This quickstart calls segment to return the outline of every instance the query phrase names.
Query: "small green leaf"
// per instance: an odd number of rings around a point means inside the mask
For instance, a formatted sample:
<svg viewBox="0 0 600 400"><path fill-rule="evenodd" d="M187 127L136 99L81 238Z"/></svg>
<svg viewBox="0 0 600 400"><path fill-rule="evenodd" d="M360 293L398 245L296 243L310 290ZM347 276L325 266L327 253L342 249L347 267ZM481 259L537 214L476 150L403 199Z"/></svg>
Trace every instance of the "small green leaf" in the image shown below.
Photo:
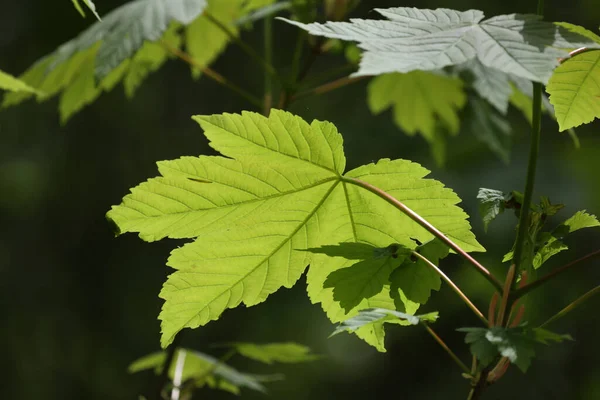
<svg viewBox="0 0 600 400"><path fill-rule="evenodd" d="M260 381L272 379L270 376L262 376L243 373L229 366L221 361L207 354L188 349L177 349L174 356L174 360L178 360L181 354L184 358L184 364L181 376L181 381L194 380L196 386L200 387L206 384L210 387L216 388L232 392L238 394L240 389L244 387L265 393L266 389ZM143 357L133 362L128 368L129 373L133 373L149 369L154 369L155 373L160 373L164 363L166 355L165 352L157 352ZM173 380L177 363L173 362L170 367L168 377Z"/></svg>
<svg viewBox="0 0 600 400"><path fill-rule="evenodd" d="M542 243L535 253L533 261L533 265L536 270L538 268L554 255L560 252L568 249L568 246L561 241L568 234L584 228L599 227L600 223L595 216L587 213L583 210L576 213L557 227L551 232L547 232L540 234L538 241Z"/></svg>
<svg viewBox="0 0 600 400"><path fill-rule="evenodd" d="M466 79L478 95L489 102L501 114L506 115L508 110L509 100L512 91L510 85L510 75L492 67L486 67L477 59L473 59L464 64L458 66L457 70L463 74L467 74Z"/></svg>
<svg viewBox="0 0 600 400"><path fill-rule="evenodd" d="M379 249L373 246L371 252L371 256L356 263L348 267L339 269L331 273L324 282L324 288L333 288L334 299L339 302L343 309L348 312L360 304L363 299L367 299L381 292L384 287L387 283L391 272L398 267L409 254L411 250L398 245L391 245L385 248ZM393 247L393 251L389 249Z"/></svg>
<svg viewBox="0 0 600 400"><path fill-rule="evenodd" d="M486 232L490 222L494 220L499 215L504 211L506 202L509 196L500 191L492 189L480 188L477 197L479 204L479 211L484 224L484 229Z"/></svg>
<svg viewBox="0 0 600 400"><path fill-rule="evenodd" d="M96 10L95 4L94 4L92 0L82 0L83 2L94 15L97 19L98 21L102 21ZM82 17L85 17L85 13L79 2L81 0L72 0L72 2L77 11L79 12Z"/></svg>
<svg viewBox="0 0 600 400"><path fill-rule="evenodd" d="M587 123L600 116L600 50L593 50L578 54L564 61L554 72L548 83L546 89L550 96L550 101L554 107L558 123L561 131Z"/></svg>
<svg viewBox="0 0 600 400"><path fill-rule="evenodd" d="M322 357L311 353L310 348L296 343L271 343L262 345L251 343L233 343L227 345L234 348L243 356L263 363L270 364L277 362L282 363L295 363L315 361Z"/></svg>
<svg viewBox="0 0 600 400"><path fill-rule="evenodd" d="M570 31L585 37L591 40L596 43L600 43L600 37L591 31L588 30L583 27L573 24L565 22L555 22L556 25L566 29Z"/></svg>
<svg viewBox="0 0 600 400"><path fill-rule="evenodd" d="M331 335L332 336L346 331L350 332L354 332L361 328L374 324L380 324L385 322L390 323L394 323L404 325L417 325L420 321L435 322L438 317L438 312L433 312L417 316L388 309L374 308L361 310L357 315L342 322L338 326Z"/></svg>
<svg viewBox="0 0 600 400"><path fill-rule="evenodd" d="M534 345L537 342L547 345L549 341L560 342L573 339L568 335L561 335L539 328L531 328L524 326L512 328L497 327L489 328L461 328L457 331L466 332L465 342L470 345L471 353L480 361L481 367L485 367L501 356L507 358L523 372L527 371L535 354Z"/></svg>
<svg viewBox="0 0 600 400"><path fill-rule="evenodd" d="M0 89L15 92L37 93L37 90L33 88L24 82L0 70Z"/></svg>
<svg viewBox="0 0 600 400"><path fill-rule="evenodd" d="M455 77L449 77L429 72L419 71L404 74L396 73L379 76L372 80L368 88L368 104L372 114L378 114L392 107L394 123L408 135L419 133L433 146L439 140L438 128L453 134L457 134L460 126L460 119L458 113L466 103L467 96L464 92L462 81Z"/></svg>
<svg viewBox="0 0 600 400"><path fill-rule="evenodd" d="M390 276L390 292L392 297L395 301L397 308L401 307L402 302L398 294L401 292L411 301L424 304L428 301L432 290L439 290L441 286L441 279L437 272L420 259L413 260L412 258L405 258L401 266L395 269ZM449 248L437 238L414 249L434 264L438 265L439 261L449 254Z"/></svg>
<svg viewBox="0 0 600 400"><path fill-rule="evenodd" d="M286 1L276 2L273 0L263 0L260 5L255 3L261 3L256 1L247 3L245 4L253 4L252 8L245 7L243 11L244 16L236 20L234 24L237 26L243 26L272 16L278 14L282 11L288 10L292 8L292 1Z"/></svg>

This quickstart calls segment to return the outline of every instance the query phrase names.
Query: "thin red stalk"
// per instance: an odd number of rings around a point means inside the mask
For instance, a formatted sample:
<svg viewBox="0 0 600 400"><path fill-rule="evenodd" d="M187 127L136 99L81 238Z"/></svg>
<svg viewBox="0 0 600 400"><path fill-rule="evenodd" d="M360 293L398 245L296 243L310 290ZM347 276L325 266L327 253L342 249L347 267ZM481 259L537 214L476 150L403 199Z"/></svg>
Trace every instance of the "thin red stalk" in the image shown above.
<svg viewBox="0 0 600 400"><path fill-rule="evenodd" d="M386 192L362 180L354 178L342 177L344 181L361 187L375 194L388 202L401 211L410 218L435 236L470 263L480 274L494 286L496 290L502 292L503 286L501 282L491 274L488 270L472 257L453 241L427 221L404 204Z"/></svg>

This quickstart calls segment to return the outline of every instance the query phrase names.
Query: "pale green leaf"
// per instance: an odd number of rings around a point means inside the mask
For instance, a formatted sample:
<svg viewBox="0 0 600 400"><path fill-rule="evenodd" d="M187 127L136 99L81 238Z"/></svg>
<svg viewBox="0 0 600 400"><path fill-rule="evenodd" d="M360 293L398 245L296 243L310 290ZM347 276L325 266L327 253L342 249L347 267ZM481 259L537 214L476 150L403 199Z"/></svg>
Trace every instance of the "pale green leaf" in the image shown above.
<svg viewBox="0 0 600 400"><path fill-rule="evenodd" d="M565 22L556 22L555 24L570 31L585 37L597 43L600 43L600 36L588 30L583 27L573 24Z"/></svg>
<svg viewBox="0 0 600 400"><path fill-rule="evenodd" d="M194 380L194 384L199 387L206 385L213 388L216 388L239 394L239 389L244 387L265 393L267 389L262 385L261 381L266 380L267 376L254 375L241 372L226 364L222 361L207 354L188 349L177 349L174 356L174 360L178 360L180 356L183 357L183 368L181 372L181 381ZM156 352L143 357L133 362L128 368L129 373L134 373L149 369L153 369L157 374L160 373L165 361L166 356L165 352ZM174 378L177 363L173 362L170 367L168 375L171 380Z"/></svg>
<svg viewBox="0 0 600 400"><path fill-rule="evenodd" d="M488 328L461 328L457 331L466 332L465 342L470 345L471 352L480 362L482 367L487 366L500 357L506 357L523 372L527 371L535 354L534 346L536 342L546 344L551 341L560 343L565 340L573 340L569 335L561 335L539 328L530 328L525 326L510 328L498 327Z"/></svg>
<svg viewBox="0 0 600 400"><path fill-rule="evenodd" d="M352 316L361 309L377 307L395 309L387 283L379 292L361 301L351 312L345 312L333 298L333 289L324 287L324 282L333 271L353 265L355 261L301 250L348 242L362 243L381 248L393 243L412 248L416 246L413 238L424 243L434 238L431 234L380 197L356 185L351 179L359 179L381 188L414 210L468 251L483 251L470 230L467 215L455 205L460 201L456 194L437 181L423 178L430 172L418 165L404 160L384 160L355 169L342 176L346 163L340 135L332 123L315 121L310 124L286 112L273 110L269 117L249 112L194 117L202 127L213 148L227 157L189 157L158 163L161 175L138 186L108 213L108 218L115 222L121 232L138 232L143 239L150 241L165 238L194 238L196 240L173 251L167 264L178 270L169 277L160 294L166 301L160 316L162 323L162 345L167 346L180 329L198 327L218 318L224 310L243 303L248 306L257 304L282 287L292 287L309 263L308 288L311 301L321 303L331 320L337 322ZM382 349L383 330L372 326L356 332L366 340ZM418 305L406 299L406 311L412 314Z"/></svg>
<svg viewBox="0 0 600 400"><path fill-rule="evenodd" d="M377 75L394 72L409 72L415 70L434 70L453 65L458 65L476 58L486 67L490 67L534 81L547 82L560 57L566 56L566 50L585 46L597 48L597 43L551 23L542 21L539 16L515 14L497 16L485 20L482 11L470 10L462 12L443 8L433 10L400 7L375 10L388 20L370 20L354 19L349 22L334 22L305 24L295 21L285 20L315 35L358 42L364 52L357 75Z"/></svg>
<svg viewBox="0 0 600 400"><path fill-rule="evenodd" d="M295 343L273 343L265 344L243 343L233 343L229 345L234 348L239 353L243 356L263 363L270 364L277 362L282 363L296 363L314 361L320 358L320 356L313 354L308 347Z"/></svg>
<svg viewBox="0 0 600 400"><path fill-rule="evenodd" d="M462 72L466 72L471 76L467 76L467 81L470 81L473 90L482 98L488 101L499 112L504 115L508 112L509 101L512 91L510 84L510 75L495 68L485 66L477 59L472 59L466 63L458 66L458 70Z"/></svg>
<svg viewBox="0 0 600 400"><path fill-rule="evenodd" d="M0 70L0 89L9 91L13 92L17 92L36 93L36 89L33 88L24 82Z"/></svg>
<svg viewBox="0 0 600 400"><path fill-rule="evenodd" d="M277 2L273 0L256 0L245 3L246 5L243 10L243 14L248 14L235 21L235 25L240 26L255 22L272 16L284 11L292 8L292 1L283 1Z"/></svg>
<svg viewBox="0 0 600 400"><path fill-rule="evenodd" d="M560 252L568 249L568 246L560 241L570 233L586 228L596 227L600 226L600 223L595 216L587 213L584 211L577 211L573 216L565 221L549 233L542 234L540 240L544 242L536 252L533 259L533 266L537 269L551 257Z"/></svg>
<svg viewBox="0 0 600 400"><path fill-rule="evenodd" d="M101 21L101 19L98 13L97 13L95 5L92 0L82 0L83 2L87 7L94 15L97 19L99 21ZM85 17L85 13L82 8L80 3L79 1L81 0L72 0L72 2L77 11L79 12L82 17Z"/></svg>
<svg viewBox="0 0 600 400"><path fill-rule="evenodd" d="M458 113L465 105L467 98L463 88L463 83L460 79L422 71L415 71L405 74L396 73L379 76L372 80L368 87L368 104L372 114L378 114L392 107L394 123L408 135L419 133L431 144L435 151L437 146L444 143L443 135L440 130L455 134L459 132L460 120ZM443 164L444 155L438 152L436 158L439 164Z"/></svg>
<svg viewBox="0 0 600 400"><path fill-rule="evenodd" d="M435 322L438 317L438 313L434 312L417 316L388 309L376 308L371 309L365 309L361 311L355 316L341 322L331 335L332 336L346 331L350 332L354 332L361 328L377 323L396 323L400 320L403 325L417 325L420 321Z"/></svg>
<svg viewBox="0 0 600 400"><path fill-rule="evenodd" d="M600 117L600 50L593 50L578 54L564 61L554 72L548 84L546 89L550 96L550 101L555 109L556 117L561 131L590 122L596 118Z"/></svg>
<svg viewBox="0 0 600 400"><path fill-rule="evenodd" d="M197 66L208 66L225 49L230 40L230 38L223 30L207 17L203 15L190 24L186 29L185 34L187 51L193 58ZM239 0L207 0L207 12L215 19L222 23L234 34L238 35L238 29L234 23L243 15L242 9L243 5L243 1ZM202 71L198 68L193 66L192 71L193 77L199 77Z"/></svg>
<svg viewBox="0 0 600 400"><path fill-rule="evenodd" d="M490 222L503 212L505 208L505 204L509 197L502 192L497 190L484 188L480 188L476 198L479 202L479 211L484 224L484 229L486 232Z"/></svg>

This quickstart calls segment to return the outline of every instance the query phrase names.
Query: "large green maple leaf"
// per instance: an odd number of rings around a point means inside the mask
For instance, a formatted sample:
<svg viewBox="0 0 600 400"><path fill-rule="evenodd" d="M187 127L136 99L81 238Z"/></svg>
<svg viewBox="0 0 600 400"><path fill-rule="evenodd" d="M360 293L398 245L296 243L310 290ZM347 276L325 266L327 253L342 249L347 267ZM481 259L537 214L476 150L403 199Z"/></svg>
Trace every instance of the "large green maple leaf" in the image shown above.
<svg viewBox="0 0 600 400"><path fill-rule="evenodd" d="M349 22L305 23L286 20L315 35L357 42L364 51L357 75L377 75L393 72L409 72L415 70L434 70L453 65L458 65L477 58L483 65L533 81L547 82L560 57L566 56L566 48L576 48L584 46L597 46L593 41L551 23L542 21L539 16L515 14L497 16L484 20L484 13L477 10L459 11L441 8L433 10L400 7L375 10L388 20L373 20L353 19Z"/></svg>
<svg viewBox="0 0 600 400"><path fill-rule="evenodd" d="M467 251L483 251L470 230L466 214L456 205L460 200L456 194L437 181L423 178L430 172L419 165L405 160L384 160L357 168L344 174L346 162L341 136L330 122L313 121L310 125L299 117L274 109L268 117L249 112L193 117L201 126L212 147L226 157L187 157L158 163L161 175L133 188L120 205L112 208L106 216L117 224L120 233L137 232L143 240L152 241L164 238L191 238L195 240L173 251L167 264L178 271L169 276L160 294L166 301L160 315L162 322L162 345L167 346L181 329L198 327L218 318L224 310L243 303L248 306L257 304L282 287L292 287L309 264L308 290L311 301L321 303L333 323L345 320L365 308L395 309L388 283L383 282L378 291L360 294L351 310L344 310L333 296L333 288L324 288L324 282L333 271L350 266L356 261L304 251L312 248L348 242L363 243L381 248L393 243L412 249L416 247L415 239L425 244L433 235L378 195L361 186L361 181L381 188L426 219ZM356 334L383 351L383 331L381 326L368 326ZM406 312L414 312L418 305L406 299ZM364 279L382 279L368 276Z"/></svg>

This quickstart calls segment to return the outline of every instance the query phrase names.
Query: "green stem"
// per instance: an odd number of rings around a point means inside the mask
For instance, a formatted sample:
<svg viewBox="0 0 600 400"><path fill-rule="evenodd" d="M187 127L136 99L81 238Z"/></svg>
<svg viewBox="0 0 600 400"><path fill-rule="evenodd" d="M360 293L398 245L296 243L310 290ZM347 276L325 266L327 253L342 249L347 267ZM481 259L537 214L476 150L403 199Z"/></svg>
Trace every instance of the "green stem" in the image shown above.
<svg viewBox="0 0 600 400"><path fill-rule="evenodd" d="M422 227L428 231L465 259L487 280L494 286L497 291L501 292L503 288L502 283L496 278L482 265L444 234L419 215L404 204L386 192L366 182L356 178L342 177L343 181L363 188L383 199L398 209Z"/></svg>
<svg viewBox="0 0 600 400"><path fill-rule="evenodd" d="M156 390L153 394L153 398L157 400L162 399L162 392L169 379L169 370L171 365L172 365L175 353L181 341L182 336L182 332L178 332L175 336L170 346L167 348L166 353L165 361L163 364L157 383Z"/></svg>
<svg viewBox="0 0 600 400"><path fill-rule="evenodd" d="M171 46L163 41L162 43L163 47L173 55L190 65L201 70L203 74L214 80L214 81L231 90L245 99L260 109L263 107L263 102L255 96L229 81L225 77L213 70L199 63L191 56L187 53L177 48Z"/></svg>
<svg viewBox="0 0 600 400"><path fill-rule="evenodd" d="M263 34L264 38L264 52L265 62L270 65L272 65L272 19L268 17L264 19L264 30ZM265 70L264 81L264 109L263 111L264 115L268 115L270 109L272 104L272 77L270 73Z"/></svg>
<svg viewBox="0 0 600 400"><path fill-rule="evenodd" d="M556 269L542 277L520 288L513 292L513 300L516 300L521 297L552 279L567 271L583 262L600 256L600 250L597 250L584 256L561 267Z"/></svg>
<svg viewBox="0 0 600 400"><path fill-rule="evenodd" d="M470 375L470 370L460 359L448 346L433 330L428 324L422 322L421 324L434 339L446 352L455 362L463 371L465 374Z"/></svg>
<svg viewBox="0 0 600 400"><path fill-rule="evenodd" d="M524 198L520 213L514 255L515 266L517 271L521 271L523 267L521 264L526 237L528 235L529 221L529 211L531 207L539 149L541 126L541 119L542 111L541 107L542 89L542 84L537 82L533 84L533 114L530 149L528 162L527 175L524 194ZM518 274L514 275L512 288ZM528 269L531 266L523 266Z"/></svg>
<svg viewBox="0 0 600 400"><path fill-rule="evenodd" d="M208 12L204 12L204 16L215 25L228 36L230 40L234 42L237 45L269 74L278 79L279 78L277 72L273 66L259 55L253 48L241 40L238 35L233 32L224 24Z"/></svg>
<svg viewBox="0 0 600 400"><path fill-rule="evenodd" d="M484 316L464 293L458 287L443 271L428 259L419 253L414 251L413 250L412 254L423 261L437 273L455 292L475 314L487 327L488 321Z"/></svg>
<svg viewBox="0 0 600 400"><path fill-rule="evenodd" d="M541 328L562 317L583 303L594 295L600 293L600 285L599 285L584 294L568 305L556 314L539 326Z"/></svg>

